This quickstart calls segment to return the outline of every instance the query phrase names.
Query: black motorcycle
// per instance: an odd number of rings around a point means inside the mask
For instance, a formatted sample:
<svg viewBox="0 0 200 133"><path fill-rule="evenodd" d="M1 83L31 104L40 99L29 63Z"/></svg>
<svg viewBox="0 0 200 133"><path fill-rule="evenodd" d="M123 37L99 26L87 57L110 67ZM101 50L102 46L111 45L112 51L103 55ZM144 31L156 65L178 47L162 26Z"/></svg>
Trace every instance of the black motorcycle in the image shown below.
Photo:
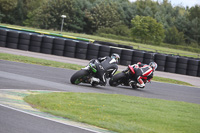
<svg viewBox="0 0 200 133"><path fill-rule="evenodd" d="M95 60L92 64L91 62L84 68L83 68L72 75L71 79L70 80L72 84L76 84L77 85L81 83L87 83L93 85L91 86L95 86L99 85L99 78L97 72L98 74L98 70L99 72L101 68L101 72L103 70L103 66L101 64L98 60ZM110 77L109 76L109 72L105 72L106 74L106 78ZM94 82L91 82L92 81Z"/></svg>
<svg viewBox="0 0 200 133"><path fill-rule="evenodd" d="M134 72L133 66L132 68L129 64L128 69L127 71L124 71L120 73L114 75L109 81L110 86L116 86L120 85L125 86L130 86L134 89L135 89L139 88L137 86L137 80L135 74L135 70ZM146 83L145 81L144 83Z"/></svg>

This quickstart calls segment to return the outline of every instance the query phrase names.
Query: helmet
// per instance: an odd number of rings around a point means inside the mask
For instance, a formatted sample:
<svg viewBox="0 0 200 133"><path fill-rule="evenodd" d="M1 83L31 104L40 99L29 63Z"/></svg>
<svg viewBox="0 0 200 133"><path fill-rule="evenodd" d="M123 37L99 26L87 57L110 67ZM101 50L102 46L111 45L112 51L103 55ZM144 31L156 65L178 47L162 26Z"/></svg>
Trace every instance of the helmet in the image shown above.
<svg viewBox="0 0 200 133"><path fill-rule="evenodd" d="M149 66L151 66L154 71L157 69L157 63L153 62L151 62L150 61Z"/></svg>
<svg viewBox="0 0 200 133"><path fill-rule="evenodd" d="M117 61L117 63L120 58L120 56L118 54L114 53L111 55L111 58L115 59Z"/></svg>

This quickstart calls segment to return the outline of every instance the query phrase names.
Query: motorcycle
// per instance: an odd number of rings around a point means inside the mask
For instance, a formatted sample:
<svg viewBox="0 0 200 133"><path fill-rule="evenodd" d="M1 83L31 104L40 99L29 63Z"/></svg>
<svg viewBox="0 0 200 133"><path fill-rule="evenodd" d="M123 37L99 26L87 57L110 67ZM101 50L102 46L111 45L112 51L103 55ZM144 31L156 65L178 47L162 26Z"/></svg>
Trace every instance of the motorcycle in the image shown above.
<svg viewBox="0 0 200 133"><path fill-rule="evenodd" d="M114 86L115 87L119 85L126 86L130 86L134 89L135 89L139 88L137 86L137 77L136 79L134 68L129 65L128 64L128 69L127 71L116 74L109 80L109 84L110 86ZM146 83L146 81L143 82Z"/></svg>
<svg viewBox="0 0 200 133"><path fill-rule="evenodd" d="M99 79L97 73L101 70L99 69L104 70L103 66L101 64L98 60L96 60L92 63L93 62L89 62L89 64L84 68L83 68L72 75L71 80L70 78L71 83L77 85L81 83L86 83L90 84L95 87L95 86L99 85ZM109 74L107 71L106 73L106 77L107 79ZM91 82L92 81L94 82Z"/></svg>

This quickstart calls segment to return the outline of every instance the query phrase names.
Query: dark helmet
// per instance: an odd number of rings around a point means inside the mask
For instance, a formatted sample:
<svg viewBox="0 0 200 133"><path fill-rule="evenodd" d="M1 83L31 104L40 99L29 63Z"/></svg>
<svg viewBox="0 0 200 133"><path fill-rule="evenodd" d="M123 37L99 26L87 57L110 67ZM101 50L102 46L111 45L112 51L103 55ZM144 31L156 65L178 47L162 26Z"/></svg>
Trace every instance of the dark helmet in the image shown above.
<svg viewBox="0 0 200 133"><path fill-rule="evenodd" d="M120 56L118 54L114 53L111 55L111 58L115 59L117 61L117 63L120 58Z"/></svg>
<svg viewBox="0 0 200 133"><path fill-rule="evenodd" d="M151 66L154 71L157 69L157 63L153 62L151 62L150 61L149 66Z"/></svg>

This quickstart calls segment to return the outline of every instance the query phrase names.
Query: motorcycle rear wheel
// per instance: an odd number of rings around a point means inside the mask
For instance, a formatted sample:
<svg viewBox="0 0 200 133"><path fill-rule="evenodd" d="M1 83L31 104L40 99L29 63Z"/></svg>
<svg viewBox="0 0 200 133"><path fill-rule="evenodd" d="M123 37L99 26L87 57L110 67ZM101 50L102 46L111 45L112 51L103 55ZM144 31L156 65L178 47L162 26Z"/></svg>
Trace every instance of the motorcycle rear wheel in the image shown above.
<svg viewBox="0 0 200 133"><path fill-rule="evenodd" d="M123 73L119 73L113 76L109 81L109 85L112 86L117 86L121 84L122 84L123 80L126 76L125 73L121 72Z"/></svg>

